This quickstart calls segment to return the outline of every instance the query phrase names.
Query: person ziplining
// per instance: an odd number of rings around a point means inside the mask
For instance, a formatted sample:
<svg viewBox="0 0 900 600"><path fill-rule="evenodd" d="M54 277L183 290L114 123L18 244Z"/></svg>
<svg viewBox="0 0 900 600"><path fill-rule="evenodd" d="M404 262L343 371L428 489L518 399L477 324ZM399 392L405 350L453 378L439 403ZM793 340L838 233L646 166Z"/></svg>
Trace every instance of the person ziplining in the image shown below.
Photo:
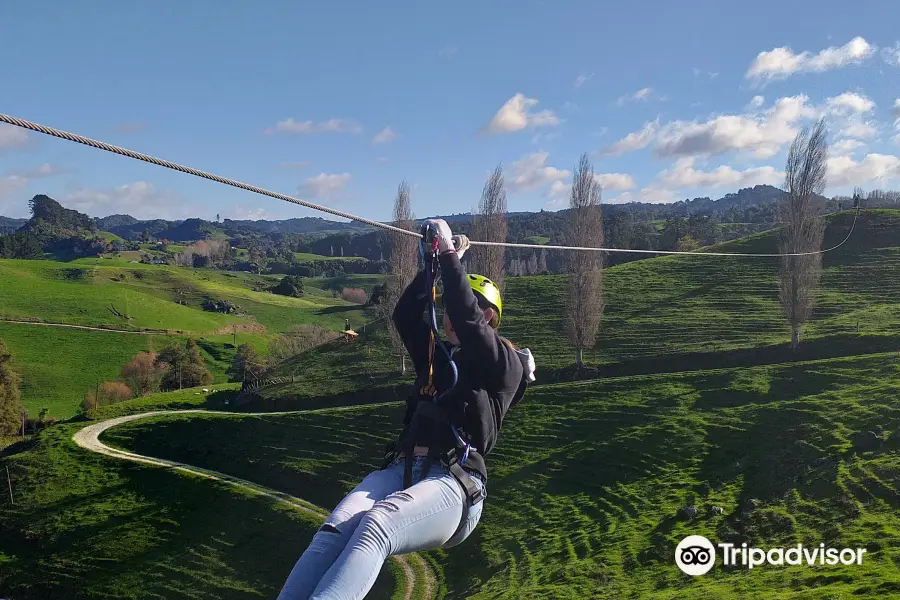
<svg viewBox="0 0 900 600"><path fill-rule="evenodd" d="M535 380L535 361L529 349L519 349L499 334L503 303L499 288L485 276L467 273L460 260L468 248L467 238L453 235L445 220L427 220L423 228L422 252L425 265L398 299L392 317L415 368L416 379L407 399L401 431L387 448L382 466L368 475L336 506L291 571L279 595L279 600L338 600L364 597L374 584L388 556L457 546L468 538L480 522L487 493L486 458L495 446L507 412L521 401L530 383ZM450 348L439 338L436 317L436 277L439 273L442 283L443 326Z"/></svg>

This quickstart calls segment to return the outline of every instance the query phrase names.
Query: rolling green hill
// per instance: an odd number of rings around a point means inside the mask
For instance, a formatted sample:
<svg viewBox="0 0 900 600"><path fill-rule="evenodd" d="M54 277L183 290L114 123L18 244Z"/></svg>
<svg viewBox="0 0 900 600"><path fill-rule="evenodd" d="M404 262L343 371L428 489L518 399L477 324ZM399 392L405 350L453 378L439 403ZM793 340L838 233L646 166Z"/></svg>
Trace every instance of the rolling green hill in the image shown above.
<svg viewBox="0 0 900 600"><path fill-rule="evenodd" d="M538 381L508 417L496 451L488 458L488 497L483 520L473 536L458 548L426 554L438 574L442 598L639 598L794 599L890 597L900 594L900 404L900 311L897 306L900 211L863 211L852 240L824 258L824 292L795 357L788 351L789 331L777 307L776 259L673 257L632 262L605 270L606 310L596 348L585 354L591 369L572 382L573 352L562 335L565 277L508 278L503 334L536 353ZM81 424L67 423L47 429L33 448L7 458L21 499L14 509L0 512L0 595L28 599L79 587L88 599L114 596L124 580L133 595L272 597L318 524L223 491L216 485L150 467L124 465L79 451L68 439ZM172 415L125 424L103 434L106 444L221 471L331 507L377 462L384 443L401 427L403 383L384 330L374 323L354 343L333 343L279 365L269 375L294 376L294 382L263 388L253 410L394 400L390 403L283 415ZM673 565L675 545L688 534L764 548L796 546L867 547L862 566L716 568L705 577L687 577ZM100 411L96 419L153 408L231 407L234 398L220 391L207 395L189 391L128 402ZM763 233L719 246L726 252L772 252L774 235ZM843 240L854 216L846 212L830 218L825 247ZM691 519L678 514L691 495L699 512ZM203 285L229 287L214 277ZM389 594L388 579L374 596Z"/></svg>
<svg viewBox="0 0 900 600"><path fill-rule="evenodd" d="M683 256L673 256L631 262L604 270L605 309L595 348L585 350L585 359L592 369L605 373L624 373L672 371L785 360L789 358L790 328L781 314L778 299L778 259ZM823 259L823 294L800 340L808 356L822 357L900 348L900 210L875 210L861 212L853 237L843 246ZM551 380L574 364L574 352L563 334L566 276L508 278L501 331L507 338L535 353L539 379ZM263 399L308 398L323 394L325 377L335 389L345 391L356 385L347 381L358 368L381 383L399 371L399 360L385 336L372 334L365 343L347 345L335 344L281 364L270 373L273 377L294 376L295 382L260 390ZM775 234L768 232L709 248L721 252L768 253L777 251ZM830 248L845 238L854 216L847 211L832 218L823 245Z"/></svg>
<svg viewBox="0 0 900 600"><path fill-rule="evenodd" d="M642 376L534 387L508 418L499 447L489 460L488 501L478 533L457 550L431 553L452 598L748 598L819 598L824 585L833 598L845 593L858 597L900 591L900 577L893 566L900 557L897 510L900 504L900 407L895 402L900 386L896 352L774 366ZM334 505L378 460L378 451L400 425L403 407L398 405L255 418L251 424L241 417L176 416L124 425L105 434L105 441L136 452L220 470L327 505ZM869 548L863 566L764 568L751 572L719 567L712 577L691 579L673 567L674 546L688 534L763 547L796 545ZM889 441L876 450L860 451L853 440L871 429ZM691 522L675 517L688 494L694 494L700 515ZM711 513L713 505L724 509L722 516ZM284 551L303 551L300 544Z"/></svg>
<svg viewBox="0 0 900 600"><path fill-rule="evenodd" d="M8 344L23 379L23 404L33 415L46 406L55 418L71 417L86 391L101 381L118 377L121 365L151 344L157 350L170 341L188 336L198 339L216 381L226 381L225 371L234 354L233 341L253 344L259 352L267 353L268 339L296 324L313 323L338 331L344 328L345 318L358 327L368 320L361 307L335 297L321 287L332 285L328 280L310 281L309 292L302 298L290 298L266 292L279 277L139 264L110 264L109 260L97 258L65 262L22 260L0 260L0 338ZM239 307L238 314L224 314L202 310L207 299L230 301ZM20 323L14 321L90 327L113 331L101 331ZM159 335L135 335L137 331Z"/></svg>

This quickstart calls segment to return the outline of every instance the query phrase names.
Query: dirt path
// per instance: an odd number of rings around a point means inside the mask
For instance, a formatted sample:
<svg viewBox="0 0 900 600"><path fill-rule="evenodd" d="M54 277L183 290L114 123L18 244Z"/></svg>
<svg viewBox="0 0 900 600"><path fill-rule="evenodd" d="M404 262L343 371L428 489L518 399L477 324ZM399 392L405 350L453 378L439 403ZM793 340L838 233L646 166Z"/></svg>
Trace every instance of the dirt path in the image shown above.
<svg viewBox="0 0 900 600"><path fill-rule="evenodd" d="M314 515L323 519L327 518L329 511L296 497L257 484L250 481L232 476L216 471L164 459L145 456L107 446L99 440L100 434L109 429L127 422L156 416L192 413L225 414L247 416L266 416L292 413L237 413L195 409L172 411L154 411L118 417L90 425L73 434L73 441L79 446L88 450L108 456L139 463L173 469L211 480L223 482L287 504L297 509ZM415 554L391 557L402 568L405 588L403 600L412 600L416 596L421 599L433 599L436 576L423 558ZM413 563L424 576L417 581Z"/></svg>
<svg viewBox="0 0 900 600"><path fill-rule="evenodd" d="M107 328L77 325L73 324L58 323L31 321L25 321L6 319L0 319L0 324L6 323L13 324L38 325L42 326L72 328L95 331L144 335L171 335L177 333L164 330L148 330L144 331L126 330Z"/></svg>

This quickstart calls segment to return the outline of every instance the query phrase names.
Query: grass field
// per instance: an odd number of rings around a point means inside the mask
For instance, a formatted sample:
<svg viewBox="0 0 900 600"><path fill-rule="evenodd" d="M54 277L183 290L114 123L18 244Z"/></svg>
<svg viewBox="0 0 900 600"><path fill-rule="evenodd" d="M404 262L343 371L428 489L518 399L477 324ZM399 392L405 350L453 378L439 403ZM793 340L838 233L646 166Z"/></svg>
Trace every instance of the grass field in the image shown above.
<svg viewBox="0 0 900 600"><path fill-rule="evenodd" d="M235 328L237 343L251 343L261 354L267 354L270 337L298 324L314 323L340 332L347 318L357 328L369 319L362 307L347 302L312 284L305 298L290 298L266 292L280 277L138 264L123 267L110 264L106 259L81 259L67 263L48 261L0 260L0 336L11 350L23 380L23 403L32 416L45 406L56 419L72 416L85 393L100 381L118 378L121 366L152 343L157 350L173 340L191 336L199 342L215 381L226 381L225 373L234 355ZM34 321L121 330L166 330L167 335L151 336L2 322L11 320ZM202 310L205 299L228 300L240 306L240 315L226 315ZM185 304L174 302L180 290ZM321 280L318 285L330 285L329 280Z"/></svg>
<svg viewBox="0 0 900 600"><path fill-rule="evenodd" d="M702 598L840 599L900 596L900 322L899 300L900 211L864 211L852 240L824 259L823 296L803 336L800 356L792 357L786 347L790 333L778 310L775 260L690 257L659 258L620 265L604 272L607 308L596 348L585 353L590 366L583 381L568 381L574 353L561 334L565 277L509 278L503 330L510 339L536 352L538 382L507 418L497 449L488 459L488 497L483 520L473 536L457 549L426 554L438 575L441 598L511 599ZM205 481L206 489L184 487L184 476L147 467L127 466L80 452L68 439L77 426L73 422L48 429L33 448L8 458L22 504L0 514L0 595L28 599L79 587L86 598L113 597L126 580L134 597L272 597L315 526L247 499L196 501L224 491ZM225 472L331 507L377 463L384 444L401 426L403 402L275 416L178 415L138 421L109 430L102 438L107 444ZM293 374L295 382L262 389L262 404L314 407L368 400L364 386L385 390L403 383L384 331L372 325L353 344L335 343L282 364L273 374ZM866 547L862 566L727 568L719 564L705 577L684 576L673 564L675 544L688 534L759 547ZM226 408L227 386L207 396L190 390L105 408L97 418L164 407ZM764 233L719 246L731 252L773 252L773 234ZM830 222L825 247L845 237L853 215L844 212ZM692 521L677 515L691 495L699 512ZM164 593L160 575L176 563L181 569ZM391 572L375 595L389 594ZM343 281L318 283L324 290ZM254 534L243 521L258 523Z"/></svg>
<svg viewBox="0 0 900 600"><path fill-rule="evenodd" d="M744 598L751 594L768 598L819 598L824 585L831 597L866 597L900 591L900 536L896 514L900 502L900 407L894 402L900 390L900 369L897 352L786 365L633 377L535 387L509 417L500 446L491 457L487 509L479 531L457 551L431 553L448 587L446 598ZM166 417L124 425L105 434L104 441L130 450L221 470L297 495L324 506L335 504L366 472L377 466L379 450L400 425L402 405L257 418L250 425L243 417L193 416ZM688 534L763 547L796 545L869 548L864 565L856 567L720 569L712 577L691 579L672 565L675 544ZM888 441L872 452L856 451L853 440L871 429ZM690 523L675 517L688 494L694 494L701 515ZM714 505L725 509L721 516L706 512ZM755 500L755 509L741 510L749 498Z"/></svg>

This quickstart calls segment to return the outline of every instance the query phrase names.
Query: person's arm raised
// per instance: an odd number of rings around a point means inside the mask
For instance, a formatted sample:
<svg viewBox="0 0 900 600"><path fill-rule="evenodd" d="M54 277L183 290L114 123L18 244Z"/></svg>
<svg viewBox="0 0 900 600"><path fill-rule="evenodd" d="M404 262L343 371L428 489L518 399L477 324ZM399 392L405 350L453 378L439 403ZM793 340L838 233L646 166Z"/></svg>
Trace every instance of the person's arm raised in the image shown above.
<svg viewBox="0 0 900 600"><path fill-rule="evenodd" d="M428 304L428 292L425 288L425 271L421 270L403 292L394 309L392 319L399 335L412 361L417 374L427 368L428 358L429 335L430 327L424 319L424 314Z"/></svg>

